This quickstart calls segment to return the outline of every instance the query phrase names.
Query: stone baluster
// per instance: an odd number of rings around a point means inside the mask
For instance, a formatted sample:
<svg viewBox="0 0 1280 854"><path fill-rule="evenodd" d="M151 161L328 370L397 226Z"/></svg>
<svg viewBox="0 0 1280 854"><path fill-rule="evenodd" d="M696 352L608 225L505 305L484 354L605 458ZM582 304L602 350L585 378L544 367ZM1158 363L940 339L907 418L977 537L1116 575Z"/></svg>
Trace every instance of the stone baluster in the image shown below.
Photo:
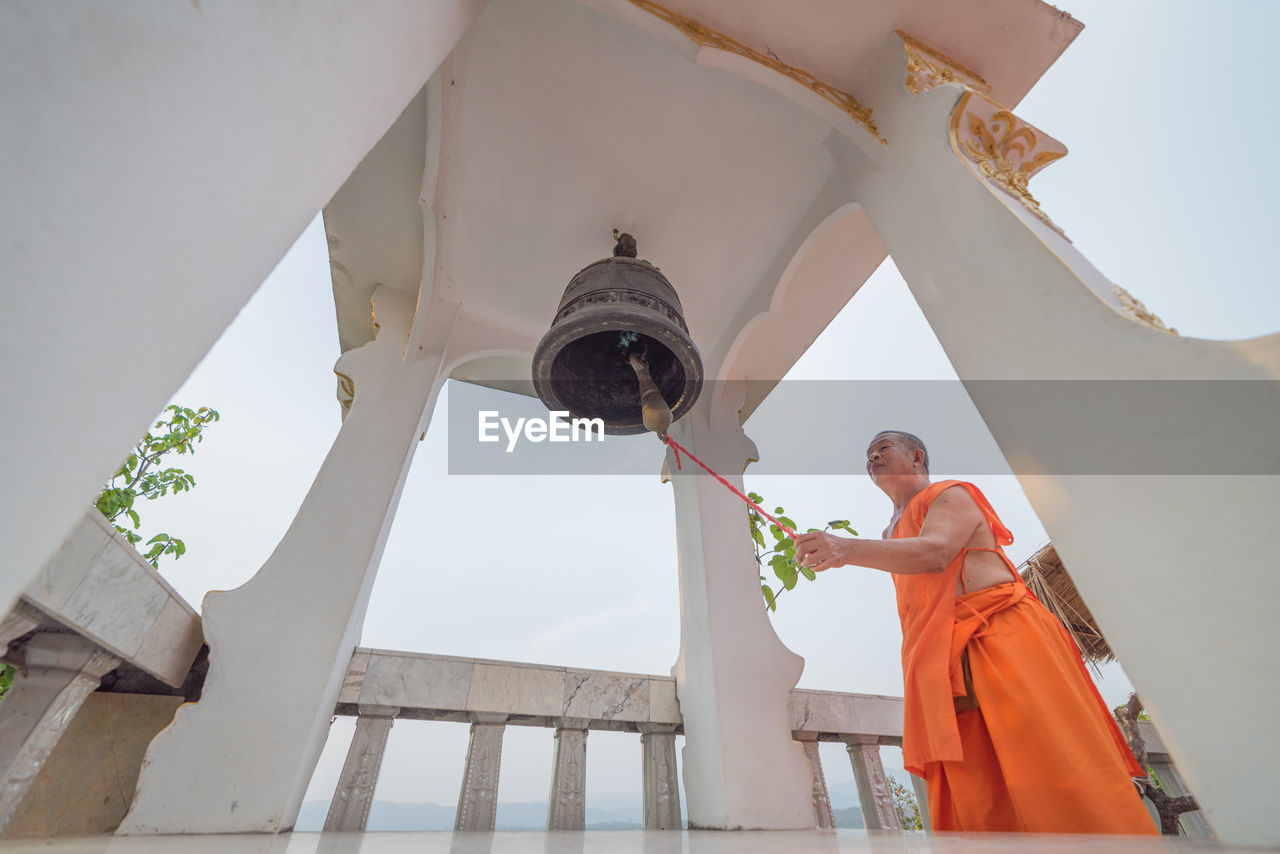
<svg viewBox="0 0 1280 854"><path fill-rule="evenodd" d="M465 769L457 809L454 831L493 831L495 827L502 743L506 722L505 714L473 714Z"/></svg>
<svg viewBox="0 0 1280 854"><path fill-rule="evenodd" d="M360 706L354 735L323 827L325 831L356 832L365 830L389 733L400 708L383 706Z"/></svg>
<svg viewBox="0 0 1280 854"><path fill-rule="evenodd" d="M842 735L842 739L849 753L857 787L865 827L869 830L880 830L900 833L901 829L879 752L878 737L862 735Z"/></svg>
<svg viewBox="0 0 1280 854"><path fill-rule="evenodd" d="M921 777L911 773L910 777L917 802L922 826L926 830L931 830L931 820L929 810L928 797L926 781Z"/></svg>
<svg viewBox="0 0 1280 854"><path fill-rule="evenodd" d="M1160 783L1160 788L1171 798L1191 794L1174 765L1167 758L1162 760L1152 756L1149 765ZM1191 838L1213 839L1216 835L1206 820L1201 809L1181 814L1178 820L1183 833Z"/></svg>
<svg viewBox="0 0 1280 854"><path fill-rule="evenodd" d="M121 661L85 639L73 634L41 632L34 635L24 646L25 665L3 700L3 714L0 718L0 806L0 831L8 825L57 742L85 700L98 686L103 675L118 666Z"/></svg>
<svg viewBox="0 0 1280 854"><path fill-rule="evenodd" d="M820 759L818 740L818 733L813 731L797 731L793 734L795 739L801 743L813 773L813 783L812 794L818 829L834 829L835 824L833 811Z"/></svg>
<svg viewBox="0 0 1280 854"><path fill-rule="evenodd" d="M553 771L550 791L547 830L581 830L585 828L586 741L588 733L586 719L560 718L554 721L556 727Z"/></svg>
<svg viewBox="0 0 1280 854"><path fill-rule="evenodd" d="M646 830L678 830L682 827L675 745L676 725L640 724L639 728L641 735L643 770L643 825Z"/></svg>

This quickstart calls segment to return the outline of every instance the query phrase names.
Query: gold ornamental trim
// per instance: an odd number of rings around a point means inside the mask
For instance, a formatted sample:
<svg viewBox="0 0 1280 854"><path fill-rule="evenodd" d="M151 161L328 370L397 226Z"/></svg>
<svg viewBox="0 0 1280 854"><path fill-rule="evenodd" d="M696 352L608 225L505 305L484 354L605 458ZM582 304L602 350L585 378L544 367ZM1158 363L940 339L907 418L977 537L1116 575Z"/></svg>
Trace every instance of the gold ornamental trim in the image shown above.
<svg viewBox="0 0 1280 854"><path fill-rule="evenodd" d="M946 83L958 83L989 97L992 88L980 74L947 54L896 29L895 32L903 41L908 61L906 86L914 96Z"/></svg>
<svg viewBox="0 0 1280 854"><path fill-rule="evenodd" d="M347 375L335 369L334 372L338 378L339 384L339 390L338 399L344 411L343 416L350 410L355 394L355 385L353 380Z"/></svg>
<svg viewBox="0 0 1280 854"><path fill-rule="evenodd" d="M996 102L978 93L970 91L963 96L953 112L950 133L953 150L976 167L976 171L990 183L1019 201L1030 211L1064 237L1064 233L1045 213L1028 189L1029 180L1044 167L1066 155L1066 146L1022 120Z"/></svg>
<svg viewBox="0 0 1280 854"><path fill-rule="evenodd" d="M677 28L696 44L737 54L768 68L798 83L839 108L883 144L887 145L887 140L881 136L873 119L871 108L863 107L854 96L823 81L805 70L786 64L770 53L762 53L693 19L648 0L629 0L632 4Z"/></svg>
<svg viewBox="0 0 1280 854"><path fill-rule="evenodd" d="M1166 332L1174 335L1178 335L1176 328L1169 327L1156 315L1149 310L1142 302L1121 286L1113 283L1113 289L1122 306L1129 315L1134 319L1157 330Z"/></svg>

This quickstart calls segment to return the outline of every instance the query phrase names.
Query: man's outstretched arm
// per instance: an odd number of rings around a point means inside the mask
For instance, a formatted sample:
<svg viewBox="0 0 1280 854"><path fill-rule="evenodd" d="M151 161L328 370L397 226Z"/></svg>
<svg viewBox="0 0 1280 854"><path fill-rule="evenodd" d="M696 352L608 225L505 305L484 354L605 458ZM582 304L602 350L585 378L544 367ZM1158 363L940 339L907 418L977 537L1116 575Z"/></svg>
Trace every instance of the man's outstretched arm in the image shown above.
<svg viewBox="0 0 1280 854"><path fill-rule="evenodd" d="M941 572L969 541L977 527L984 522L982 513L964 487L956 486L945 490L932 502L919 536L887 540L854 539L821 532L798 535L796 539L797 562L818 571L846 565L856 565L904 575Z"/></svg>

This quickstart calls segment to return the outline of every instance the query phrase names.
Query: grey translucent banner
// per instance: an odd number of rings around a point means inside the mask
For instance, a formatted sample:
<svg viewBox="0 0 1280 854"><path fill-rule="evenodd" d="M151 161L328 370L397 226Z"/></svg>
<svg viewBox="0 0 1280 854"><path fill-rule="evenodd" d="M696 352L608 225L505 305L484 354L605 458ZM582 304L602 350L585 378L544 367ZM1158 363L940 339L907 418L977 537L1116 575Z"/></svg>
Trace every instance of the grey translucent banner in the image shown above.
<svg viewBox="0 0 1280 854"><path fill-rule="evenodd" d="M863 474L867 442L881 429L915 432L928 445L934 476L1011 474L1106 475L1280 475L1280 428L1272 414L1280 411L1280 383L1273 381L1112 381L785 381L753 388L748 401L767 394L743 427L761 454L752 474L823 475ZM458 382L449 383L448 452L449 474L656 474L665 452L655 435L605 436L569 416L554 420L540 400ZM979 411L987 413L1001 441L998 446ZM704 400L717 390L708 382L701 393Z"/></svg>

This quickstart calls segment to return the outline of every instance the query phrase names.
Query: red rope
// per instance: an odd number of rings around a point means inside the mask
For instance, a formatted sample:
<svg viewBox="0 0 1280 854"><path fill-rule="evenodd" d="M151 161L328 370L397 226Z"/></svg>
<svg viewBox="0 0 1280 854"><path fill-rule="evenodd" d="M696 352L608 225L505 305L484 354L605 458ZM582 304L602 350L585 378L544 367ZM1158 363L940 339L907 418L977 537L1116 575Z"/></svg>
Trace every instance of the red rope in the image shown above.
<svg viewBox="0 0 1280 854"><path fill-rule="evenodd" d="M682 452L712 476L756 511L776 525L789 537L794 540L796 535L793 530L779 521L723 477L713 470L667 434L659 434L660 440L671 448L674 454L678 470L682 470L681 457Z"/></svg>

